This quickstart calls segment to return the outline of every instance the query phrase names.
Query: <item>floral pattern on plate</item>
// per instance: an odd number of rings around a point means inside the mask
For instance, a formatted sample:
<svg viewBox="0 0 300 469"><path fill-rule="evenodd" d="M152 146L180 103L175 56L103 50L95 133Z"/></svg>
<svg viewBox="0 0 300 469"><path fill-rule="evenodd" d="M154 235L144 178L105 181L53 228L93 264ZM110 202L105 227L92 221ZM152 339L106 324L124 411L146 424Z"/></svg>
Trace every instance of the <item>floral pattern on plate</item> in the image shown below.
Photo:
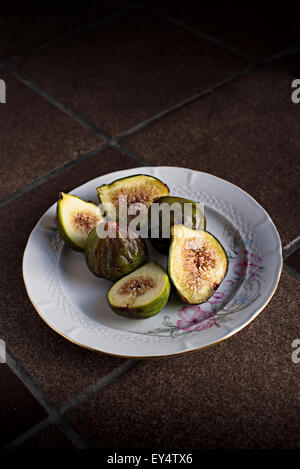
<svg viewBox="0 0 300 469"><path fill-rule="evenodd" d="M235 235L231 244L230 252L227 252L229 262L231 265L231 274L230 278L226 279L221 283L220 287L208 301L200 305L187 305L180 308L177 313L178 318L176 322L166 315L163 318L162 327L147 332L152 335L169 336L173 338L183 334L205 330L214 326L221 327L222 323L230 320L231 316L250 305L260 296L261 292L263 278L264 268L261 257L247 249L243 249L242 256L242 261L239 253L239 249L241 245L240 240ZM232 297L233 286L239 283L240 286L236 294ZM248 241L244 242L244 247L252 244Z"/></svg>

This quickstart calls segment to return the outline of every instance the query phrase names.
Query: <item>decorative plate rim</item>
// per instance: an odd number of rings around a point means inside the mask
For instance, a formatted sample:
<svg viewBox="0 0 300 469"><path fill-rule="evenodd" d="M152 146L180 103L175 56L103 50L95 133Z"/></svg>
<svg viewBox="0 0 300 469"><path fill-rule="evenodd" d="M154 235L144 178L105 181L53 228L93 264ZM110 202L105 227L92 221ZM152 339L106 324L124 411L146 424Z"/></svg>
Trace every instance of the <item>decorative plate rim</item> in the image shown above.
<svg viewBox="0 0 300 469"><path fill-rule="evenodd" d="M112 177L117 173L130 173L135 170L137 175L141 172L147 173L147 171L167 170L169 169L189 172L199 174L203 177L209 177L214 179L220 184L225 183L231 186L235 190L241 191L266 217L266 222L271 225L274 232L277 238L280 257L280 266L274 277L276 280L273 290L261 306L253 312L252 316L239 326L234 328L230 331L225 332L224 336L207 344L203 344L199 347L194 347L190 349L177 352L169 352L165 354L160 353L152 355L124 354L112 353L105 350L84 344L66 335L55 327L50 322L46 320L44 316L35 303L29 293L29 289L25 279L26 275L24 266L26 254L28 251L32 235L38 228L45 214L55 206L56 202L47 209L39 219L29 236L23 253L22 268L22 272L25 288L28 296L37 313L41 318L49 327L69 341L84 348L102 353L106 355L124 358L159 358L177 356L197 351L224 341L239 332L252 322L265 308L271 300L278 286L282 272L283 264L282 248L279 234L273 221L265 209L249 194L238 186L230 182L211 174L190 169L173 166L146 166L116 171L96 177L75 188L70 191L79 190L85 186L91 184L100 178L107 177Z"/></svg>

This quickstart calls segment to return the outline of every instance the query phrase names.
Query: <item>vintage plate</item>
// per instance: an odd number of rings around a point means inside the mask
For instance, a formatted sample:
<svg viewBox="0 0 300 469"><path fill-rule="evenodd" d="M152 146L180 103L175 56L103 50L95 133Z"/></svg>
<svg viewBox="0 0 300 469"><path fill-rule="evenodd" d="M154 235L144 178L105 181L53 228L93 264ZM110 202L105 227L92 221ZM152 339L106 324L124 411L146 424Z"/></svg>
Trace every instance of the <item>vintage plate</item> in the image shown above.
<svg viewBox="0 0 300 469"><path fill-rule="evenodd" d="M144 320L132 320L119 316L110 310L106 298L111 282L94 277L86 267L84 255L73 251L64 245L57 232L55 220L56 203L43 215L30 235L23 257L23 275L28 294L37 312L49 326L69 340L84 347L112 355L131 357L154 357L175 355L203 348L228 338L246 326L260 313L270 300L276 289L282 269L282 255L280 238L272 221L264 209L248 194L236 186L212 175L183 168L171 167L144 167L115 172L99 177L70 192L86 200L97 201L96 187L119 178L141 173L155 176L167 184L172 195L181 196L204 203L207 222L207 230L216 236L227 251L229 262L227 275L212 298L200 306L186 306L173 294L167 306L155 317ZM149 246L150 258L167 267L167 257L160 254Z"/></svg>

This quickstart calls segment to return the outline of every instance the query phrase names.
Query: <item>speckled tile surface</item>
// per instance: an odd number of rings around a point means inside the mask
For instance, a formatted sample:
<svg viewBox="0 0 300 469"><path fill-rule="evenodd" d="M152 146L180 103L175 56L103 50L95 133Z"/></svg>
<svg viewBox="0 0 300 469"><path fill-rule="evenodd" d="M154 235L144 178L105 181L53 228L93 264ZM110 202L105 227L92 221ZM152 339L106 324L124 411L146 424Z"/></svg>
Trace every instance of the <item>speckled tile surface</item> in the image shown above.
<svg viewBox="0 0 300 469"><path fill-rule="evenodd" d="M25 54L32 49L41 46L46 42L55 40L59 37L69 33L76 29L84 27L95 21L98 21L133 3L131 0L110 0L108 2L88 0L83 3L76 0L72 2L72 9L67 2L55 1L38 3L31 0L24 3L18 2L17 6L10 2L2 5L0 22L1 28L0 51L0 59L13 57L21 54Z"/></svg>
<svg viewBox="0 0 300 469"><path fill-rule="evenodd" d="M289 256L288 257L286 260L286 264L293 268L293 269L299 273L300 273L300 250L299 248Z"/></svg>
<svg viewBox="0 0 300 469"><path fill-rule="evenodd" d="M300 76L300 53L298 52L296 53L290 54L287 56L274 62L274 66L278 67L278 68L283 70L290 74L292 76L296 78Z"/></svg>
<svg viewBox="0 0 300 469"><path fill-rule="evenodd" d="M281 4L262 2L255 1L250 3L242 3L237 1L221 2L217 5L209 2L204 3L191 0L184 2L177 0L167 0L163 2L156 0L148 0L149 6L156 8L163 13L201 32L239 49L243 52L258 58L268 57L292 46L299 45L298 25L299 6L295 4L293 10L286 8Z"/></svg>
<svg viewBox="0 0 300 469"><path fill-rule="evenodd" d="M2 279L6 278L0 288L1 306L0 318L1 326L1 338L5 340L8 347L23 364L27 370L44 390L50 400L58 406L63 404L121 364L122 359L108 357L82 348L66 340L48 327L41 319L28 299L22 277L22 258L28 236L40 217L46 209L56 201L60 190L67 191L99 175L116 170L135 166L135 162L114 149L108 149L52 180L36 188L24 197L19 198L0 209L0 216L7 219L6 230L1 232ZM7 231L12 235L7 237Z"/></svg>
<svg viewBox="0 0 300 469"><path fill-rule="evenodd" d="M278 228L284 245L294 239L300 233L300 225L298 213L300 160L297 156L300 150L299 135L300 116L299 109L290 99L291 90L289 80L279 72L259 69L171 114L161 121L150 126L138 133L124 139L124 143L141 156L150 165L160 164L190 168L210 173L234 183L251 194L268 212Z"/></svg>
<svg viewBox="0 0 300 469"><path fill-rule="evenodd" d="M300 447L300 423L298 417L300 406L299 386L300 382L300 367L291 361L291 344L299 330L299 309L300 293L299 284L284 273L280 285L272 301L256 320L238 334L227 340L201 351L170 359L146 360L120 379L67 415L75 427L92 447L100 447L139 448L143 447L165 449L184 448L261 448ZM100 412L101 422L97 419Z"/></svg>
<svg viewBox="0 0 300 469"><path fill-rule="evenodd" d="M16 12L13 5L4 5L0 15L0 79L6 82L7 104L0 103L0 216L2 221L0 233L0 339L4 340L18 376L4 364L0 364L0 446L14 442L16 447L36 449L73 448L150 448L174 450L204 448L300 448L300 348L299 325L299 242L300 104L291 103L292 77L298 73L297 58L299 54L297 15L281 5L268 11L262 6L227 3L222 7L197 2L153 1L135 5L129 0L102 2L88 0L84 4L74 1L72 10L65 10L61 2L45 2L36 8L29 1ZM41 216L56 200L60 191L66 192L98 176L144 164L180 166L214 174L239 186L250 194L268 211L279 231L287 257L277 291L264 311L247 327L229 339L214 346L178 357L126 362L124 358L110 357L79 347L60 336L42 321L27 296L22 276L22 256L30 233ZM111 137L124 133L119 143Z"/></svg>
<svg viewBox="0 0 300 469"><path fill-rule="evenodd" d="M72 444L63 434L56 426L52 425L47 428L25 443L21 447L21 449L33 449L31 450L40 449L40 450L47 449L49 450L54 449L71 449L75 447Z"/></svg>
<svg viewBox="0 0 300 469"><path fill-rule="evenodd" d="M1 148L1 176L0 198L19 189L24 185L32 183L35 179L93 149L103 143L100 138L81 126L76 122L39 96L6 72L1 71L1 78L6 81L7 103L0 107Z"/></svg>
<svg viewBox="0 0 300 469"><path fill-rule="evenodd" d="M47 412L44 409L32 395L17 376L12 372L6 364L0 363L0 420L1 424L0 429L0 447L4 446L21 435L27 430L48 416Z"/></svg>
<svg viewBox="0 0 300 469"><path fill-rule="evenodd" d="M121 133L169 107L205 90L230 77L249 65L247 61L178 27L151 14L138 12L129 15L112 23L61 43L36 55L17 62L17 69L64 103L70 105L107 133L114 135Z"/></svg>

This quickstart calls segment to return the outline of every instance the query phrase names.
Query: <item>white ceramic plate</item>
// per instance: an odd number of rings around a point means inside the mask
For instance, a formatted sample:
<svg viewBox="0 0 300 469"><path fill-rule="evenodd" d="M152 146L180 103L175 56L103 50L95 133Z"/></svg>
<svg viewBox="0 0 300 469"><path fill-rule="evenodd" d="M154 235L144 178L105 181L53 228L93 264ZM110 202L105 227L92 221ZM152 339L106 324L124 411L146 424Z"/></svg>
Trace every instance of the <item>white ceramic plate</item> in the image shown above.
<svg viewBox="0 0 300 469"><path fill-rule="evenodd" d="M171 195L181 196L204 203L207 222L207 230L217 237L227 252L229 263L227 275L212 298L199 306L189 306L182 303L174 293L165 308L156 316L143 320L132 320L119 316L110 310L105 296L112 282L97 278L90 273L85 263L84 255L73 251L64 245L57 232L55 220L56 204L49 208L39 221L30 236L24 253L23 264L23 276L29 297L41 317L49 326L69 340L84 347L112 355L131 357L147 357L170 356L200 349L226 339L240 330L253 320L269 302L276 289L280 277L282 266L281 242L276 228L266 211L248 194L236 186L212 175L183 168L171 167L144 167L116 172L99 177L71 191L75 195L98 204L96 187L102 184L108 184L116 179L141 173L156 176L169 186ZM167 267L167 257L156 252L148 242L150 258Z"/></svg>

